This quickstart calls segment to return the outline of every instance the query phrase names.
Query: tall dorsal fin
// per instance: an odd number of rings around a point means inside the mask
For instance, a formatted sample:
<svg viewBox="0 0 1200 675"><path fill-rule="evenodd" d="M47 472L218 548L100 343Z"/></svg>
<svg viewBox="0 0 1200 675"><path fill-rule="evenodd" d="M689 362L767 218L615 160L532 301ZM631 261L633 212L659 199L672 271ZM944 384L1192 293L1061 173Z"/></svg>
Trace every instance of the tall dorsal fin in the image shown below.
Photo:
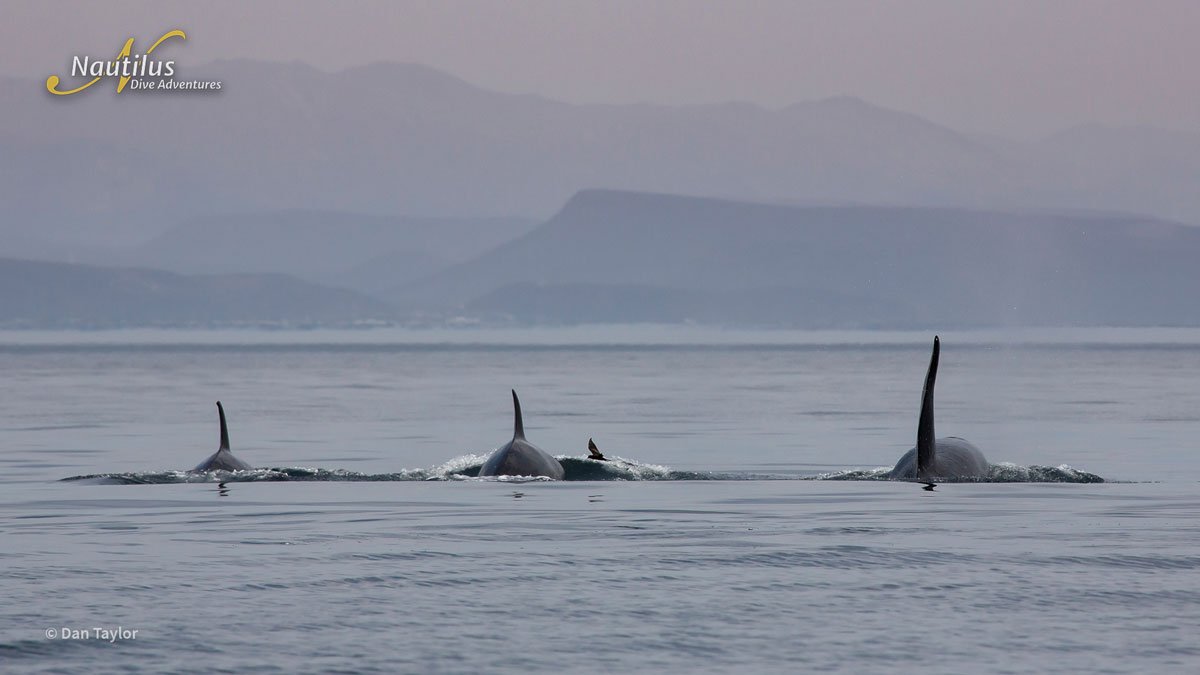
<svg viewBox="0 0 1200 675"><path fill-rule="evenodd" d="M519 439L524 440L525 438L523 426L523 421L520 403L514 388L512 391L515 417L514 424L514 432L513 436L514 440Z"/></svg>
<svg viewBox="0 0 1200 675"><path fill-rule="evenodd" d="M216 404L218 408L220 423L220 444L219 449L229 450L230 446L226 420L222 405L218 400Z"/></svg>
<svg viewBox="0 0 1200 675"><path fill-rule="evenodd" d="M936 438L934 424L934 391L939 359L940 347L939 337L935 336L931 359L923 390L917 437L917 462L918 476L923 476L928 468L934 465Z"/></svg>

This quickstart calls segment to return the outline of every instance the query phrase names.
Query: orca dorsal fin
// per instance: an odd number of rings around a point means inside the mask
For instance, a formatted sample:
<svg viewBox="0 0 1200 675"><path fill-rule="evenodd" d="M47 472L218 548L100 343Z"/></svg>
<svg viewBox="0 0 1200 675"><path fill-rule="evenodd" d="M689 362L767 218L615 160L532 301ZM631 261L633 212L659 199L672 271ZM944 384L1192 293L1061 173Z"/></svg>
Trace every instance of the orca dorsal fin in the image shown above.
<svg viewBox="0 0 1200 675"><path fill-rule="evenodd" d="M219 450L230 450L230 445L226 420L222 405L219 400L216 403L218 409L220 422L220 443Z"/></svg>
<svg viewBox="0 0 1200 675"><path fill-rule="evenodd" d="M523 440L525 439L522 414L520 403L514 388L512 393L514 408L514 432L513 436L514 440L518 439Z"/></svg>
<svg viewBox="0 0 1200 675"><path fill-rule="evenodd" d="M940 352L940 339L935 335L933 346L932 355L923 390L917 437L917 464L918 476L924 475L927 469L934 465L936 440L934 424L934 392Z"/></svg>

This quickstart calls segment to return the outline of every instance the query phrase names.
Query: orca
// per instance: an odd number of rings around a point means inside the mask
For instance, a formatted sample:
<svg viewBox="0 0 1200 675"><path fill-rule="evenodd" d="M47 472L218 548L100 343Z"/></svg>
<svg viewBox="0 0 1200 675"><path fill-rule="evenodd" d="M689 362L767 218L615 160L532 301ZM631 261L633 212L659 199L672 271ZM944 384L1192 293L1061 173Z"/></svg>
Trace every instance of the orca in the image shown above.
<svg viewBox="0 0 1200 675"><path fill-rule="evenodd" d="M527 441L524 434L522 412L517 394L513 389L512 394L515 415L513 439L495 451L484 463L477 476L542 476L560 480L564 478L565 472L560 462L549 454Z"/></svg>
<svg viewBox="0 0 1200 675"><path fill-rule="evenodd" d="M231 452L225 415L221 404L218 400L216 404L218 409L220 424L220 445L217 451L194 468L192 471L199 473L221 470L228 471L252 469L251 465L236 457Z"/></svg>
<svg viewBox="0 0 1200 675"><path fill-rule="evenodd" d="M923 390L916 445L899 459L888 477L894 480L912 480L933 481L931 479L968 480L986 477L989 471L989 465L982 452L975 446L964 439L957 437L936 438L934 427L934 391L940 352L940 339L935 335L931 359Z"/></svg>
<svg viewBox="0 0 1200 675"><path fill-rule="evenodd" d="M600 452L593 439L589 438L588 446L589 454L589 459L600 461L607 461L607 458Z"/></svg>

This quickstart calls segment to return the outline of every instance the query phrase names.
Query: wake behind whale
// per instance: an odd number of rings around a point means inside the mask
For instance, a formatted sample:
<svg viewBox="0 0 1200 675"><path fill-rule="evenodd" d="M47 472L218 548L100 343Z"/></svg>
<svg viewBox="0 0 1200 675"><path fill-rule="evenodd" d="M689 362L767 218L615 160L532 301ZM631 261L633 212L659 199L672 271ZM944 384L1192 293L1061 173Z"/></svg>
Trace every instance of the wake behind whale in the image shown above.
<svg viewBox="0 0 1200 675"><path fill-rule="evenodd" d="M109 473L73 476L61 481L95 484L134 485L139 484L280 482L381 482L440 481L555 482L545 477L490 476L481 478L478 473L487 457L469 453L434 467L373 474L346 470L305 467L258 468L226 475L180 471ZM891 467L806 474L723 471L683 470L612 456L603 461L584 457L558 456L557 460L564 469L563 481L601 482L622 481L890 481ZM994 483L1103 483L1105 478L1065 465L1056 466L992 464L987 474L967 482Z"/></svg>

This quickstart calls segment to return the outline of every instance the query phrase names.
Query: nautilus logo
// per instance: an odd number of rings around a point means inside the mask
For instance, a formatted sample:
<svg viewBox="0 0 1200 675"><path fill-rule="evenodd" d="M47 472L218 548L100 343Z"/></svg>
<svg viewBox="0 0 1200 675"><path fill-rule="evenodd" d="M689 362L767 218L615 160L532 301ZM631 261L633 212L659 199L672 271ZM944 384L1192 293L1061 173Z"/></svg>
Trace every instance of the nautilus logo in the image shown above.
<svg viewBox="0 0 1200 675"><path fill-rule="evenodd" d="M159 91L213 91L222 89L222 81L210 81L176 79L175 61L162 59L155 53L169 41L185 41L187 37L183 30L175 29L165 33L143 51L135 50L135 38L129 37L114 59L107 60L77 55L72 57L70 76L83 84L67 89L60 88L63 80L57 75L50 75L45 82L46 90L51 94L62 96L75 94L86 90L105 78L116 79L116 92L121 93L128 90Z"/></svg>

